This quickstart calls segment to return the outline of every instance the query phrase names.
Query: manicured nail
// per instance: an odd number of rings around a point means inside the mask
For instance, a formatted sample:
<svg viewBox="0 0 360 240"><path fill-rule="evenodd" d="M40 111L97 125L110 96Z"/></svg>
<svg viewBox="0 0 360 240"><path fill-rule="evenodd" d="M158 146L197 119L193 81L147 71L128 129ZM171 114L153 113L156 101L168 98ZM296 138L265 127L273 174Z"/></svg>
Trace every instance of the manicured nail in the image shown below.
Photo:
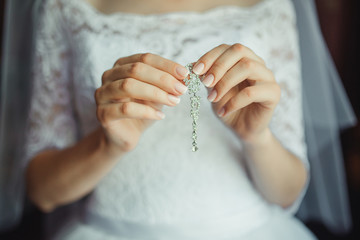
<svg viewBox="0 0 360 240"><path fill-rule="evenodd" d="M199 63L194 66L193 71L194 73L199 75L203 70L204 68L204 64L203 63Z"/></svg>
<svg viewBox="0 0 360 240"><path fill-rule="evenodd" d="M180 94L184 94L188 89L188 87L183 84L179 82L178 81L175 85L175 86L176 92L177 90Z"/></svg>
<svg viewBox="0 0 360 240"><path fill-rule="evenodd" d="M223 117L225 112L225 111L224 107L220 109L218 113L219 117Z"/></svg>
<svg viewBox="0 0 360 240"><path fill-rule="evenodd" d="M208 87L212 84L214 80L214 75L212 74L210 74L206 76L203 80L204 81L202 81L205 86Z"/></svg>
<svg viewBox="0 0 360 240"><path fill-rule="evenodd" d="M165 118L165 114L163 112L157 111L156 110L156 114L160 119L164 119Z"/></svg>
<svg viewBox="0 0 360 240"><path fill-rule="evenodd" d="M169 101L174 104L178 104L180 102L180 98L170 94L168 96Z"/></svg>
<svg viewBox="0 0 360 240"><path fill-rule="evenodd" d="M189 73L187 69L188 68L186 68L182 66L177 66L176 68L176 72L181 76L185 78L188 74Z"/></svg>
<svg viewBox="0 0 360 240"><path fill-rule="evenodd" d="M211 102L213 102L215 99L217 95L217 92L214 88L212 91L208 96L208 100Z"/></svg>

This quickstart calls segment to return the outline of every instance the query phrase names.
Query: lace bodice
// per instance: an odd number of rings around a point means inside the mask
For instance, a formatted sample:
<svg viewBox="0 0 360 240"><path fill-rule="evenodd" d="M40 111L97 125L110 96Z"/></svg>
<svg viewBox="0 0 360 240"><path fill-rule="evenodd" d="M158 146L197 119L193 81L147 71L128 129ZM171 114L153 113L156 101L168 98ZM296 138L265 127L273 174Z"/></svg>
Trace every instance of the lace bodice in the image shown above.
<svg viewBox="0 0 360 240"><path fill-rule="evenodd" d="M308 169L302 114L301 98L302 94L299 50L293 6L289 0L265 0L251 7L223 6L214 8L202 13L194 12L180 12L146 15L127 13L102 14L83 0L47 0L43 7L43 15L37 38L35 58L33 91L24 160L24 166L37 153L48 148L64 148L73 144L99 126L95 113L96 107L94 96L95 89L101 86L101 74L110 68L118 58L142 52L152 52L184 65L195 61L206 52L222 43L232 44L238 42L247 46L264 59L267 65L273 72L282 89L282 95L270 125L271 130L284 146L301 159ZM216 117L207 98L207 90L202 85L198 138L199 152L191 152L191 132L190 103L187 95L182 96L180 105L172 108L164 106L165 119L157 122L145 132L135 150L123 157L109 174L101 180L92 194L87 206L88 212L115 220L126 220L145 223L170 223L206 221L210 219L224 219L230 215L238 219L252 219L256 222L263 221L273 206L265 201L252 185L243 166L242 142ZM304 191L297 201L288 211L294 214L303 196ZM262 218L252 218L260 214Z"/></svg>

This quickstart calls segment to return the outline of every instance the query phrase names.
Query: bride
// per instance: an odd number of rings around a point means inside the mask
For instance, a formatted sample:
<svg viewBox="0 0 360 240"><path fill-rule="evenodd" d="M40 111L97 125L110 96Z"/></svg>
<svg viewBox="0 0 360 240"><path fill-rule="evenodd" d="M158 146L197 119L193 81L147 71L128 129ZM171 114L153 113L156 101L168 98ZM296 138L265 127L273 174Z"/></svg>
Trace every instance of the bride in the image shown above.
<svg viewBox="0 0 360 240"><path fill-rule="evenodd" d="M60 216L62 224L50 224L48 238L57 239L304 239L315 239L314 235L294 216L309 184L309 165L306 154L302 107L301 65L295 14L291 0L214 0L178 1L150 0L123 1L77 0L47 0L42 6L41 24L36 37L35 62L33 69L34 82L26 144L26 175L28 196L35 205L50 216L63 207L81 200L81 204L68 213ZM191 126L189 90L183 81L190 72L183 66L194 62L193 72L203 77L200 94L200 112L197 129L199 151L191 152Z"/></svg>

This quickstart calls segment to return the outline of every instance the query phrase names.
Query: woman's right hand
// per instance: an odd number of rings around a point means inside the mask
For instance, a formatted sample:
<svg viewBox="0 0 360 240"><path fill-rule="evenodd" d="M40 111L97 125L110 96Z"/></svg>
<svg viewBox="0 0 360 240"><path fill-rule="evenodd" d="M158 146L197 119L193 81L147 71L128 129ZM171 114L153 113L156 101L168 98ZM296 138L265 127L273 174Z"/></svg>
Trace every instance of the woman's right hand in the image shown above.
<svg viewBox="0 0 360 240"><path fill-rule="evenodd" d="M101 124L105 134L107 144L120 150L126 152L130 151L135 148L144 130L148 127L156 120L160 120L165 117L161 110L163 105L176 106L180 100L179 96L186 92L187 88L182 81L188 74L187 69L181 65L157 55L149 53L137 54L118 59L112 68L104 72L102 79L102 86L95 91L95 98L97 106L96 116Z"/></svg>

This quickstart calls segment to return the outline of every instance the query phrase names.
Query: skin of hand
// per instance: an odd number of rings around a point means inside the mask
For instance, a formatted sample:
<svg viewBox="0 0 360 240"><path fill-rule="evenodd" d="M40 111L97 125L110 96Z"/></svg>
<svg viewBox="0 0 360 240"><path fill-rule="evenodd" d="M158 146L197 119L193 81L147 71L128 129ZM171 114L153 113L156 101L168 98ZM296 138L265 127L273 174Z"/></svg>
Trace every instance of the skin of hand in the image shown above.
<svg viewBox="0 0 360 240"><path fill-rule="evenodd" d="M63 149L51 149L40 152L30 162L26 170L27 194L30 200L44 212L50 212L58 207L75 201L90 193L98 183L116 164L125 154L136 146L142 132L156 120L162 119L164 115L160 110L163 105L174 106L180 101L179 96L186 92L187 88L180 80L185 78L188 72L186 68L174 62L150 53L143 53L118 59L112 69L105 71L102 77L102 86L95 91L95 98L97 105L97 117L101 124L98 128L75 144Z"/></svg>
<svg viewBox="0 0 360 240"><path fill-rule="evenodd" d="M239 137L245 141L257 141L267 134L269 130L268 126L274 110L280 99L281 92L272 72L265 66L265 62L251 50L243 45L237 43L232 46L224 44L214 48L202 56L194 66L194 72L201 75L205 73L203 80L203 84L208 88L209 94L208 98L213 104L213 109L226 125L235 131Z"/></svg>
<svg viewBox="0 0 360 240"><path fill-rule="evenodd" d="M237 43L233 45L222 44L203 55L196 63L193 70L197 74L204 75L203 82L208 88L209 94L208 98L212 103L213 110L227 126L231 128L243 142L246 162L253 182L258 190L269 202L277 204L285 208L290 207L295 201L304 187L308 177L304 166L300 159L286 149L282 145L274 136L269 128L269 123L272 117L274 110L280 99L281 92L280 87L276 82L273 73L265 65L263 60L247 47Z"/></svg>
<svg viewBox="0 0 360 240"><path fill-rule="evenodd" d="M96 115L104 130L108 143L122 151L128 152L135 148L141 135L154 121L163 119L165 116L161 111L163 105L176 106L180 101L179 96L184 94L188 90L182 81L188 74L188 70L183 66L172 61L151 53L145 53L143 54L138 54L118 59L112 68L104 72L102 79L102 86L95 91L95 96L97 107Z"/></svg>

